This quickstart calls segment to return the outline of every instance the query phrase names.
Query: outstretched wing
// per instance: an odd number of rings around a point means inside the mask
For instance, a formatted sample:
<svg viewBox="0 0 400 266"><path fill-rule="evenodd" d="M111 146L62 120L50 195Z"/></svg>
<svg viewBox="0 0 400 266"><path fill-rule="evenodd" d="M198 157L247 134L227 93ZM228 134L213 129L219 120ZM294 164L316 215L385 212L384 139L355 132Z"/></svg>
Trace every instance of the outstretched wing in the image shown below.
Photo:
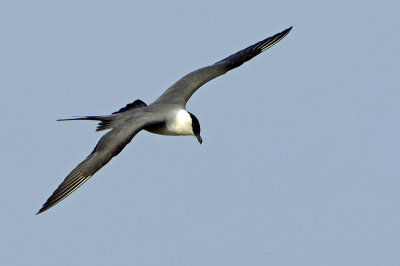
<svg viewBox="0 0 400 266"><path fill-rule="evenodd" d="M195 91L207 82L241 65L274 45L284 38L290 31L292 27L287 29L246 48L214 64L194 71L188 74L179 80L163 93L154 103L161 102L180 104L184 106Z"/></svg>
<svg viewBox="0 0 400 266"><path fill-rule="evenodd" d="M52 207L64 199L79 187L114 157L119 154L122 150L132 139L146 124L145 122L136 121L134 122L125 124L115 128L110 131L102 137L90 155L74 169L70 173L53 193L50 197L38 212L37 214L45 211Z"/></svg>

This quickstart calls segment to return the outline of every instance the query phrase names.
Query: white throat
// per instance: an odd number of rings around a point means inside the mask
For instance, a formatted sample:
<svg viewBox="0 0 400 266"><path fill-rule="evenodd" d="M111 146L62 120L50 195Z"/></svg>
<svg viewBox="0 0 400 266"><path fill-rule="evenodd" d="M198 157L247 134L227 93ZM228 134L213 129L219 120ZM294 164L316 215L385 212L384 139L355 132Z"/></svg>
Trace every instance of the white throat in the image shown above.
<svg viewBox="0 0 400 266"><path fill-rule="evenodd" d="M190 115L187 111L182 109L182 110L177 111L175 117L172 121L168 122L167 123L167 127L170 132L177 135L194 135L192 127L192 120Z"/></svg>

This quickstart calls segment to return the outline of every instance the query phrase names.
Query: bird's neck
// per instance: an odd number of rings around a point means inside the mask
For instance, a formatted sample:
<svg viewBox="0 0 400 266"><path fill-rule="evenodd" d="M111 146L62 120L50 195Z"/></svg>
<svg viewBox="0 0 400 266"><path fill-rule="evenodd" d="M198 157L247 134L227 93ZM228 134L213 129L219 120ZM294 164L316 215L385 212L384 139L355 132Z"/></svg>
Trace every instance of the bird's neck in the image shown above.
<svg viewBox="0 0 400 266"><path fill-rule="evenodd" d="M194 135L192 125L192 120L190 115L187 111L182 109L183 110L180 110L175 113L175 117L170 121L167 124L168 130L175 133L177 135Z"/></svg>

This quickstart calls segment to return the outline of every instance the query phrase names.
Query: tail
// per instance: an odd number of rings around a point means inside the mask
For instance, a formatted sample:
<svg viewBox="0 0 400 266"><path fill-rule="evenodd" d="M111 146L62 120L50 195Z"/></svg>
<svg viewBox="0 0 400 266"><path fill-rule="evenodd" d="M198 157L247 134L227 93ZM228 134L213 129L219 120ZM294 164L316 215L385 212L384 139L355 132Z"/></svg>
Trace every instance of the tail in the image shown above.
<svg viewBox="0 0 400 266"><path fill-rule="evenodd" d="M146 107L148 105L139 99L138 99L133 102L129 104L117 111L112 113L111 115L103 116L86 116L73 118L65 119L59 119L56 121L61 121L82 120L89 120L100 121L97 126L96 131L100 131L110 129L117 125L117 123L123 121L123 119L121 119L120 114L124 113L131 110L138 108Z"/></svg>
<svg viewBox="0 0 400 266"><path fill-rule="evenodd" d="M100 121L97 126L96 131L100 131L108 129L111 129L113 126L113 121L115 121L115 117L111 116L86 116L73 118L65 119L59 119L56 121L64 121L81 120L85 120Z"/></svg>

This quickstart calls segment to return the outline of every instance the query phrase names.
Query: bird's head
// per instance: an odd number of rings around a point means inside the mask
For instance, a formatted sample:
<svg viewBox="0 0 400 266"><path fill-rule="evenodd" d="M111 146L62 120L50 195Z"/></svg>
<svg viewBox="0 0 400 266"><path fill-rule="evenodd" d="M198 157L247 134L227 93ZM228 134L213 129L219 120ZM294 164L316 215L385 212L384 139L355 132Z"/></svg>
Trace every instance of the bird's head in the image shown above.
<svg viewBox="0 0 400 266"><path fill-rule="evenodd" d="M200 135L200 125L198 120L192 113L188 112L190 115L192 122L192 128L193 134L197 139L200 144L202 144L202 139Z"/></svg>

